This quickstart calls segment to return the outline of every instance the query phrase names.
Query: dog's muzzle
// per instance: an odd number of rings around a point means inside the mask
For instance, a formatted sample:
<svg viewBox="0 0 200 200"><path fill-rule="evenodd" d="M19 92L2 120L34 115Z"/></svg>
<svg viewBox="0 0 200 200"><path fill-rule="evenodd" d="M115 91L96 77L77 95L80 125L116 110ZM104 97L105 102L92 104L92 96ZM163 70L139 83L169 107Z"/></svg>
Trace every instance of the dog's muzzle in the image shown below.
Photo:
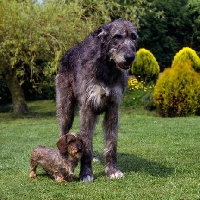
<svg viewBox="0 0 200 200"><path fill-rule="evenodd" d="M118 64L119 68L124 69L122 70L126 70L130 69L131 65L135 59L135 55L133 54L126 54L124 57L125 62L119 63Z"/></svg>
<svg viewBox="0 0 200 200"><path fill-rule="evenodd" d="M81 144L78 144L77 146L78 152L81 152L82 150L83 149Z"/></svg>

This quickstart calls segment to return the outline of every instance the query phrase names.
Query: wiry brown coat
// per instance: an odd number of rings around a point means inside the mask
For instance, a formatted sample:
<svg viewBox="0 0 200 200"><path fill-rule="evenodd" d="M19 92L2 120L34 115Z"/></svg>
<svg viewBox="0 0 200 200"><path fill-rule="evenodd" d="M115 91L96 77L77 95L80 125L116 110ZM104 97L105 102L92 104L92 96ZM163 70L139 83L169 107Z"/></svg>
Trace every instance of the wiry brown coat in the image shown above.
<svg viewBox="0 0 200 200"><path fill-rule="evenodd" d="M104 25L92 33L83 41L66 52L66 53L63 57L56 80L56 92L57 114L60 126L60 136L68 132L72 125L74 117L74 108L76 103L78 103L80 110L80 130L85 146L85 151L81 160L81 166L80 177L81 181L93 181L93 175L91 163L92 157L92 138L99 114L105 112L104 122L103 125L105 134L106 146L104 151L106 158L106 173L109 178L119 178L123 176L123 173L118 169L116 156L117 144L118 115L119 111L119 107L127 84L128 74L128 70L135 58L136 52L135 44L136 45L137 34L135 26L129 21L123 19L119 19Z"/></svg>
<svg viewBox="0 0 200 200"><path fill-rule="evenodd" d="M58 150L39 145L36 149L32 151L30 161L30 175L28 175L32 178L36 178L36 170L37 166L40 166L50 175L58 182L69 182L73 181L73 175L75 167L78 165L78 162L82 156L84 147L83 142L79 134L69 133L68 134L61 137L57 143Z"/></svg>

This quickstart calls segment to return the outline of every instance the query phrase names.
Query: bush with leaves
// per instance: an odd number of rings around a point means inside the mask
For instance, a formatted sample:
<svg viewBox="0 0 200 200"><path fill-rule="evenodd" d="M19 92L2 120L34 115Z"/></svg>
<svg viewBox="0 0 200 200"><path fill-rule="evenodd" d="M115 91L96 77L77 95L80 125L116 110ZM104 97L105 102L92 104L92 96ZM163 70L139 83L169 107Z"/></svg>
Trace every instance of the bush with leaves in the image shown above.
<svg viewBox="0 0 200 200"><path fill-rule="evenodd" d="M191 115L196 113L200 106L200 75L192 67L191 61L187 60L187 61L183 62L178 65L174 65L173 68L166 68L162 74L159 78L154 88L154 92L153 94L155 106L156 106L161 116L166 117L171 117L186 116Z"/></svg>
<svg viewBox="0 0 200 200"><path fill-rule="evenodd" d="M152 82L148 84L147 84L143 81L139 81L135 78L130 78L128 82L128 90L129 96L132 102L131 105L140 106L141 104L145 108L149 110L153 110L154 109L153 100L153 93L154 85Z"/></svg>
<svg viewBox="0 0 200 200"><path fill-rule="evenodd" d="M137 51L137 53L136 62L132 64L131 69L131 74L135 75L138 79L143 81L147 82L147 83L152 81L155 82L158 77L160 70L160 68L156 59L152 53L150 51L143 48L142 48Z"/></svg>
<svg viewBox="0 0 200 200"><path fill-rule="evenodd" d="M174 67L178 65L180 65L180 63L184 63L188 60L192 61L191 62L191 66L198 72L200 72L200 59L196 52L192 49L188 47L185 47L179 51L174 57L174 59L172 63L172 67Z"/></svg>

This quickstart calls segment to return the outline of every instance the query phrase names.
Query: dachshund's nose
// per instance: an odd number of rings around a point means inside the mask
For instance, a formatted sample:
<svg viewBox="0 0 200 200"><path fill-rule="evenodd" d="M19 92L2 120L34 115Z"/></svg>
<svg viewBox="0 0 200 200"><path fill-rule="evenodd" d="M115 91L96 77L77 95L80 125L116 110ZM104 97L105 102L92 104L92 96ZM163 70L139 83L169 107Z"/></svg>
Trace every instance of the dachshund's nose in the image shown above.
<svg viewBox="0 0 200 200"><path fill-rule="evenodd" d="M81 151L82 149L82 145L79 143L77 147L78 147L78 151Z"/></svg>

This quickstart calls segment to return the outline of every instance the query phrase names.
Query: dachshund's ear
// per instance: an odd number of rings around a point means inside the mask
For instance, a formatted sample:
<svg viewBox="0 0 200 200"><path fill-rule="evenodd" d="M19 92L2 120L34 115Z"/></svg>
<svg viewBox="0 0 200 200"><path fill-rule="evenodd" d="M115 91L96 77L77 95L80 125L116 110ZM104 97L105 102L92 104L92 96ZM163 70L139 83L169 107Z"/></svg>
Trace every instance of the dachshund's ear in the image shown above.
<svg viewBox="0 0 200 200"><path fill-rule="evenodd" d="M68 136L64 135L61 137L60 138L56 144L60 152L60 153L65 154L63 153L67 153L67 141L66 137Z"/></svg>
<svg viewBox="0 0 200 200"><path fill-rule="evenodd" d="M67 134L66 137L66 141L68 145L70 142L74 142L76 140L75 136L71 134Z"/></svg>

